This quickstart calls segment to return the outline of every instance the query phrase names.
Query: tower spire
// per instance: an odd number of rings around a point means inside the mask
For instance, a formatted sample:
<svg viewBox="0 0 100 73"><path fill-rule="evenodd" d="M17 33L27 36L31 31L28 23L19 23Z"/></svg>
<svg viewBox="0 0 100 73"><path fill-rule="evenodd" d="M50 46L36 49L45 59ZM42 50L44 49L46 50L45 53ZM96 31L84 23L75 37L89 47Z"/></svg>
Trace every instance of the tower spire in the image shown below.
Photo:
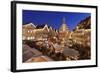
<svg viewBox="0 0 100 73"><path fill-rule="evenodd" d="M69 30L65 20L65 18L63 18L62 21L62 26L60 27L60 31L65 31Z"/></svg>
<svg viewBox="0 0 100 73"><path fill-rule="evenodd" d="M63 18L63 24L67 23L65 22L65 18Z"/></svg>

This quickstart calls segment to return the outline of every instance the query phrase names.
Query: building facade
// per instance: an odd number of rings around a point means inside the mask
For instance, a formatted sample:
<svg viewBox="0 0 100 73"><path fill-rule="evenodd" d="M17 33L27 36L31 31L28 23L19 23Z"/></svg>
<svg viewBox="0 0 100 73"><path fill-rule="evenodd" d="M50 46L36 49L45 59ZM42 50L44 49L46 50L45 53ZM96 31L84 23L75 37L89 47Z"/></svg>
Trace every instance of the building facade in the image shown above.
<svg viewBox="0 0 100 73"><path fill-rule="evenodd" d="M47 23L46 25L35 26L34 24L30 23L29 24L23 25L22 30L22 39L25 40L47 40L51 35L51 37L55 36L56 32L56 31L51 28L53 27L48 27Z"/></svg>

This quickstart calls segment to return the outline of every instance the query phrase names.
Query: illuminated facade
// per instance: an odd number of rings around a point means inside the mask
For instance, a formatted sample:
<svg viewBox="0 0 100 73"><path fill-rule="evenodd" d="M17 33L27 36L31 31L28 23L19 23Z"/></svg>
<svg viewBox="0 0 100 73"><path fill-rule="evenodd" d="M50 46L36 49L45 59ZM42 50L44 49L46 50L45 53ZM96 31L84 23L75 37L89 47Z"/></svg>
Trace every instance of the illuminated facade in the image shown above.
<svg viewBox="0 0 100 73"><path fill-rule="evenodd" d="M30 23L29 24L23 25L22 34L23 41L24 40L48 40L46 39L50 36L52 36L57 32L53 30L52 27L48 27L47 23L46 25L36 26L34 24Z"/></svg>
<svg viewBox="0 0 100 73"><path fill-rule="evenodd" d="M31 40L35 39L35 35L34 37L35 31L33 31L37 28L36 27L34 24L30 23L29 24L23 25L22 28L22 40Z"/></svg>
<svg viewBox="0 0 100 73"><path fill-rule="evenodd" d="M72 32L71 37L75 42L75 43L82 44L84 46L89 46L90 48L91 44L91 18L89 17L87 18L80 23L78 25L74 31Z"/></svg>
<svg viewBox="0 0 100 73"><path fill-rule="evenodd" d="M82 29L72 32L71 37L74 41L75 43L82 44L85 46L88 45L86 46L90 46L91 34L91 29Z"/></svg>

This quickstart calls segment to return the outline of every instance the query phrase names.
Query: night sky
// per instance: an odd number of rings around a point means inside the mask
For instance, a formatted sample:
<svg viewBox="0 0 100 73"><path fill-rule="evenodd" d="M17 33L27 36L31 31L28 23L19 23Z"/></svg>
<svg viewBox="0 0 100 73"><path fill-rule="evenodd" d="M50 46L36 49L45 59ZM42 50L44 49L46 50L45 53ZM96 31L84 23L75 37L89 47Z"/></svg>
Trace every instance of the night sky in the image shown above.
<svg viewBox="0 0 100 73"><path fill-rule="evenodd" d="M65 19L65 21L67 25L70 30L73 30L79 22L89 16L91 16L91 14L89 13L83 13L69 12L60 12L46 11L39 11L27 10L23 10L23 25L28 23L32 23L36 25L41 25L48 24L48 25L53 27L53 28L58 30L62 24L63 20L64 17Z"/></svg>

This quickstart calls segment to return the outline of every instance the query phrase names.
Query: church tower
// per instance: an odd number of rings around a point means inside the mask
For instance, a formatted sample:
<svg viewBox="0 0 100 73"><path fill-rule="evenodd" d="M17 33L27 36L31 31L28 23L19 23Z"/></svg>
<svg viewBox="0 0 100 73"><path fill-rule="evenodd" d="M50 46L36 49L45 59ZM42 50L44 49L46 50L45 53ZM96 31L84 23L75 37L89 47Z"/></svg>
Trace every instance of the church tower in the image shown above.
<svg viewBox="0 0 100 73"><path fill-rule="evenodd" d="M68 27L66 23L65 18L63 18L62 23L62 24L59 30L60 32L64 32L69 31Z"/></svg>
<svg viewBox="0 0 100 73"><path fill-rule="evenodd" d="M65 43L67 42L65 41L69 39L70 31L68 28L67 24L66 23L65 18L62 19L62 24L59 30L59 39L61 39L63 41L61 42L64 46L64 42Z"/></svg>

